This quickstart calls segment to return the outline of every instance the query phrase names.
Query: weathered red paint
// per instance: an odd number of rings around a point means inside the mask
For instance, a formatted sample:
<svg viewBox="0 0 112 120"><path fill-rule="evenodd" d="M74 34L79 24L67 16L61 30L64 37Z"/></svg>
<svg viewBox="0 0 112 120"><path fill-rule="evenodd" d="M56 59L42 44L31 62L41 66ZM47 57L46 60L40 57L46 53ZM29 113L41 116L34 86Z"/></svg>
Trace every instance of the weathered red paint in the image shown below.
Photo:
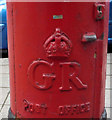
<svg viewBox="0 0 112 120"><path fill-rule="evenodd" d="M11 105L11 109L14 115L19 118L100 118L104 110L105 83L107 45L108 31L108 3L100 3L105 6L104 13L104 19L96 20L95 16L96 12L95 3L91 2L85 2L80 3L76 2L47 2L28 3L23 2L13 3L7 3L8 17L8 35L9 49L10 71Z"/></svg>

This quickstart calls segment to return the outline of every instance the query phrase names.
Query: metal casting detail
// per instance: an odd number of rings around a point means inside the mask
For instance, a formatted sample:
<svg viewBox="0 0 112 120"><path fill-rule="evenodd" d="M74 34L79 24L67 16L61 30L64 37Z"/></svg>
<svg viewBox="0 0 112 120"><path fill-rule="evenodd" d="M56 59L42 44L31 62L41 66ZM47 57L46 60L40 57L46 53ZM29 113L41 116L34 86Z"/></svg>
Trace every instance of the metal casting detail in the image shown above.
<svg viewBox="0 0 112 120"><path fill-rule="evenodd" d="M95 19L98 20L104 19L104 17L105 5L101 3L95 3Z"/></svg>
<svg viewBox="0 0 112 120"><path fill-rule="evenodd" d="M62 91L65 91L72 90L72 86L70 86L70 80L72 84L76 86L77 89L86 89L87 87L87 85L83 84L81 80L80 80L78 76L79 76L79 74L80 64L79 64L76 62L62 62L64 63L60 63L61 70L62 74L61 72L62 78L62 84L60 88L58 88Z"/></svg>
<svg viewBox="0 0 112 120"><path fill-rule="evenodd" d="M71 50L72 46L72 44L69 38L58 28L57 27L55 33L48 38L45 42L44 44L44 48L46 52L46 55L49 57L62 57L60 58L65 57L69 57L70 55Z"/></svg>
<svg viewBox="0 0 112 120"><path fill-rule="evenodd" d="M35 61L29 66L28 71L28 79L32 84L35 87L41 90L43 90L50 89L53 85L53 80L55 80L58 75L56 75L55 70L55 65L58 65L59 67L60 75L61 79L59 89L61 91L67 91L72 90L72 86L71 86L70 82L78 89L86 89L87 87L87 85L82 82L79 78L79 74L80 64L76 62L62 62L55 64L55 61L51 63L48 62L44 60L40 59L36 61ZM45 50L48 57L63 58L64 56L64 58L69 56L71 51L72 45L72 44L68 37L58 28L56 28L56 30L54 34L49 38L47 40L44 45ZM36 80L36 73L37 75L38 80Z"/></svg>
<svg viewBox="0 0 112 120"><path fill-rule="evenodd" d="M35 61L30 65L28 69L28 74L27 72L28 76L28 80L32 83L33 86L39 89L43 90L46 89L50 89L48 88L52 87L53 81L56 77L52 72L52 68L53 64L52 62L51 64L46 61L42 60L38 60L36 61ZM48 68L48 69L50 73L44 73L42 74L43 80L43 84L41 84L34 79L34 75L35 75L36 68L37 68L41 65L42 65Z"/></svg>
<svg viewBox="0 0 112 120"><path fill-rule="evenodd" d="M86 102L86 103L79 104L69 105L60 106L58 107L58 111L59 115L70 115L79 114L87 112L91 111L90 110L90 102Z"/></svg>
<svg viewBox="0 0 112 120"><path fill-rule="evenodd" d="M28 101L24 99L23 102L24 106L24 110L27 112L33 113L34 112L42 114L46 114L47 108L48 108L46 104L35 104L31 103Z"/></svg>
<svg viewBox="0 0 112 120"><path fill-rule="evenodd" d="M55 70L54 63L50 63L46 61L42 60L39 60L35 61L29 66L28 71L28 79L32 84L35 87L41 90L45 90L51 88L53 85L53 80L57 79L56 78L56 75ZM62 63L56 64L60 66L59 69L60 71L61 69L61 86L59 86L59 90L62 91L67 91L72 90L72 85L71 87L70 82L78 89L86 89L87 87L87 85L83 84L83 82L78 78L79 74L80 64L76 62L64 62ZM40 82L36 82L39 81L35 79L35 72L38 71L39 71L38 68L39 67L43 70L41 74L38 74L39 72L37 73L41 81L41 83L44 83L42 84L38 83ZM47 71L47 73L44 73L44 67Z"/></svg>
<svg viewBox="0 0 112 120"><path fill-rule="evenodd" d="M86 103L79 104L67 105L58 106L56 112L60 115L71 115L85 113L90 111L90 102L86 102ZM26 112L33 113L42 114L46 114L46 113L48 109L48 105L44 103L45 104L36 104L38 103L35 104L30 102L25 99L23 101L24 109Z"/></svg>

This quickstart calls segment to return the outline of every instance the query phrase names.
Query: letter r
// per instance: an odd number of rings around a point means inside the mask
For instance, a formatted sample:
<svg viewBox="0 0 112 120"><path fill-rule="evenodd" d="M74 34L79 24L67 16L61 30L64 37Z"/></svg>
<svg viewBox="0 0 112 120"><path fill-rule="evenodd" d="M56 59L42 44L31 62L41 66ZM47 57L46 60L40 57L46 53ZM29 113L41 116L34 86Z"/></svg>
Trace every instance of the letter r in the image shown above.
<svg viewBox="0 0 112 120"><path fill-rule="evenodd" d="M65 63L60 63L61 69L62 74L61 72L62 78L61 77L62 81L62 84L60 88L58 88L62 91L65 91L72 90L72 87L70 85L70 80L71 82L71 83L77 87L79 89L83 89L87 88L87 85L83 84L82 82L78 77L80 65L76 62L63 62ZM72 71L74 72L71 72Z"/></svg>

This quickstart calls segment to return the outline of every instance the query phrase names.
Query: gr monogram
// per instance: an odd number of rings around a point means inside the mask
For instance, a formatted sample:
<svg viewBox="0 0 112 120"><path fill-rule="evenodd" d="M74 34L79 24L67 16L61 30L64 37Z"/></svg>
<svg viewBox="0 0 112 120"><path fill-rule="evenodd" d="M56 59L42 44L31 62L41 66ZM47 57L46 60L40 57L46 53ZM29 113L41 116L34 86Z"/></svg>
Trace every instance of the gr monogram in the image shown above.
<svg viewBox="0 0 112 120"><path fill-rule="evenodd" d="M56 78L58 79L55 73L55 69L54 69L55 64L54 63L50 63L44 60L39 60L35 61L29 66L28 71L28 79L32 84L35 87L41 90L43 90L51 88L53 84L53 81L57 79ZM72 90L72 88L70 84L70 82L79 89L83 89L87 88L87 85L83 84L81 80L80 80L78 76L79 76L79 72L80 64L79 64L76 62L61 62L63 63L59 63L59 68L61 71L61 73L57 72L61 75L61 87L60 85L59 90L63 91ZM43 70L44 72L44 67L48 69L48 73L44 73L43 71L42 77L43 81L41 82L44 84L39 84L39 82L35 80L34 74L36 69L39 73L38 68L40 69L42 66Z"/></svg>

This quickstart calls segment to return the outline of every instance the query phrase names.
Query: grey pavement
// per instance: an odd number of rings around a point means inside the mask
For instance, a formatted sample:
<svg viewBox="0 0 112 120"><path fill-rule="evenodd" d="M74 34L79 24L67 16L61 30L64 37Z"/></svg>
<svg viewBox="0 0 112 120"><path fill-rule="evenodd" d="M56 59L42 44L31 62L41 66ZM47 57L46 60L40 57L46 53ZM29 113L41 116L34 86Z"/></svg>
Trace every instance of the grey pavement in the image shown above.
<svg viewBox="0 0 112 120"><path fill-rule="evenodd" d="M8 112L10 105L10 95L9 80L9 63L8 58L2 58L4 59L0 59L0 119L5 118L9 117L8 116ZM105 96L105 106L107 111L108 117L109 118L111 118L112 120L112 100L111 102L112 98L112 68L111 70L112 66L112 53L110 54L108 54L107 57L107 66L106 81Z"/></svg>

